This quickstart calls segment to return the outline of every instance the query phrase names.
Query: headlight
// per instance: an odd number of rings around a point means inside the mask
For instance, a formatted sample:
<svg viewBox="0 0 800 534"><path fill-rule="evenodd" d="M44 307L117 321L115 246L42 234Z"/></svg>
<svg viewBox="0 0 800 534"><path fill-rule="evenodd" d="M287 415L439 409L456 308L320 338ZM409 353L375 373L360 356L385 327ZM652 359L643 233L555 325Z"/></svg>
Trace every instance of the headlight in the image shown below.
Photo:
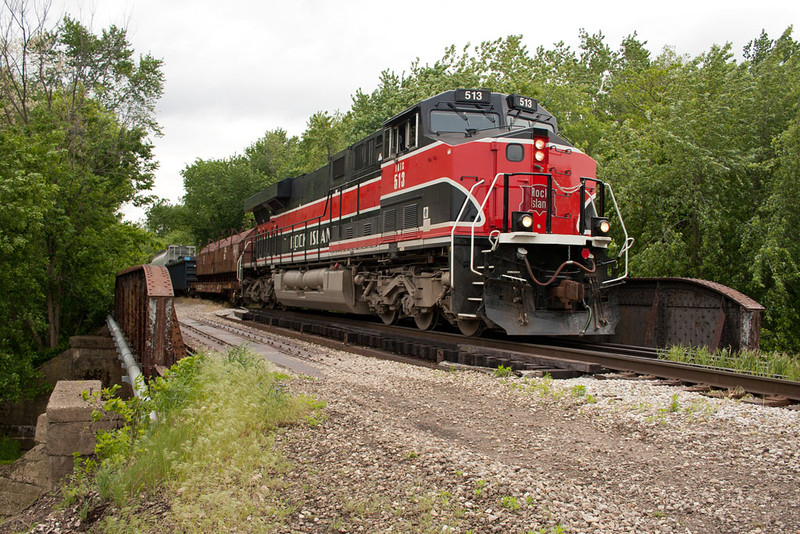
<svg viewBox="0 0 800 534"><path fill-rule="evenodd" d="M545 159L545 155L543 151L539 150L535 152L534 156L536 160L536 161L540 162L544 160Z"/></svg>
<svg viewBox="0 0 800 534"><path fill-rule="evenodd" d="M533 226L533 217L531 213L527 212L512 212L512 226L511 230L514 232L521 231L531 231Z"/></svg>
<svg viewBox="0 0 800 534"><path fill-rule="evenodd" d="M534 140L534 145L536 149L541 150L544 148L546 143L544 139L538 138Z"/></svg>
<svg viewBox="0 0 800 534"><path fill-rule="evenodd" d="M599 235L603 236L607 235L610 231L610 223L607 218L597 217L592 218L592 235Z"/></svg>

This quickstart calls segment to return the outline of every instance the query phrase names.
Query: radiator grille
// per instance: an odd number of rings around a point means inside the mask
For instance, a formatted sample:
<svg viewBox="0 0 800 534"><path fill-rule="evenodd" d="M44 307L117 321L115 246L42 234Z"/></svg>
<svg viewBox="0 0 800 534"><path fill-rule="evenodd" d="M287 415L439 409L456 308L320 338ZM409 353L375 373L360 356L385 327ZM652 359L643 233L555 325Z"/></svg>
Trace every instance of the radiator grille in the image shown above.
<svg viewBox="0 0 800 534"><path fill-rule="evenodd" d="M403 206L403 230L415 229L418 225L417 216L417 203Z"/></svg>
<svg viewBox="0 0 800 534"><path fill-rule="evenodd" d="M396 231L397 227L396 216L396 209L388 209L383 214L383 232L392 232Z"/></svg>

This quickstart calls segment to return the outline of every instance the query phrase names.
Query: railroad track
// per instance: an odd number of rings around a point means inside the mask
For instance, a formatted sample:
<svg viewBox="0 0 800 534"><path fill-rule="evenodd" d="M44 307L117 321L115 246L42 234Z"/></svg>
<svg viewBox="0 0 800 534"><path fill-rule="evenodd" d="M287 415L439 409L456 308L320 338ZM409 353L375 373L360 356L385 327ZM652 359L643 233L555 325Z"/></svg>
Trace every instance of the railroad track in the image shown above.
<svg viewBox="0 0 800 534"><path fill-rule="evenodd" d="M181 330L187 350L192 353L196 353L201 347L207 348L213 350L226 350L234 345L229 342L224 340L199 327L200 322L181 320L180 325Z"/></svg>
<svg viewBox="0 0 800 534"><path fill-rule="evenodd" d="M333 343L337 348L380 356L392 355L392 359L427 365L448 364L495 368L501 365L521 374L550 375L557 378L614 371L645 375L683 383L699 385L703 388L741 391L766 397L766 402L780 404L786 399L800 403L800 383L776 377L761 376L724 369L658 359L661 350L610 344L574 342L561 340L546 343L506 339L468 338L456 333L423 331L418 329L369 323L339 315L327 316L289 311L249 310L241 314L244 321L282 329L282 334L309 340L309 336L315 336L314 342Z"/></svg>
<svg viewBox="0 0 800 534"><path fill-rule="evenodd" d="M230 348L248 344L252 350L266 359L279 366L299 374L321 378L323 375L318 368L314 367L315 351L307 345L299 345L286 337L257 330L256 325L235 324L228 320L206 318L202 319L190 318L182 318L179 323L190 352L197 352L193 349L207 348L213 351L226 351Z"/></svg>

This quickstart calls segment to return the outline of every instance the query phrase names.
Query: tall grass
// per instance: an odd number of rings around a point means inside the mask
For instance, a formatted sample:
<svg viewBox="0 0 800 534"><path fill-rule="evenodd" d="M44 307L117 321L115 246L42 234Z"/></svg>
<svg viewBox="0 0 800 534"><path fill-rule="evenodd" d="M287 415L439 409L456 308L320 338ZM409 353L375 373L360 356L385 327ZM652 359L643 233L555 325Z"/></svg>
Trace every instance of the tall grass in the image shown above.
<svg viewBox="0 0 800 534"><path fill-rule="evenodd" d="M273 430L280 426L316 420L323 405L310 398L290 396L283 385L290 377L270 370L265 362L239 348L221 356L200 355L184 358L162 379L150 385L151 400L145 402L108 400L107 407L125 416L126 427L98 438L97 464L86 467L93 472L97 491L122 509L116 517L105 519L104 531L229 531L237 526L249 532L267 530L290 510L275 490L282 485L280 474L288 468L273 447ZM144 495L154 495L163 491L169 495L171 511L158 525L143 525L130 506ZM152 410L157 414L157 424L149 416Z"/></svg>
<svg viewBox="0 0 800 534"><path fill-rule="evenodd" d="M745 351L736 352L729 349L724 349L712 352L705 347L697 348L691 348L675 346L659 358L678 362L695 364L727 369L763 376L778 377L794 381L800 381L800 357L784 353L775 352Z"/></svg>

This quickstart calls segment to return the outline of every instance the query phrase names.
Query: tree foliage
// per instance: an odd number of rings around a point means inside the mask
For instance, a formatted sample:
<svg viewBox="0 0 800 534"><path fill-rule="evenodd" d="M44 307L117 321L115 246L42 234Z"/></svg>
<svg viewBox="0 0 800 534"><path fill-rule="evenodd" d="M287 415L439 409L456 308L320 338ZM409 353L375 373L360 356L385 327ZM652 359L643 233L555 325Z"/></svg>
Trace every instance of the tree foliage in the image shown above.
<svg viewBox="0 0 800 534"><path fill-rule="evenodd" d="M135 262L146 236L142 229L121 222L120 209L124 203L147 201L143 193L151 187L155 165L149 135L158 132L152 111L163 86L160 61L148 55L136 58L123 30L113 26L96 36L81 24L68 17L51 27L47 21L47 5L6 0L0 26L0 238L0 324L0 352L23 358L32 351L57 346L61 339L91 326L111 307L115 272Z"/></svg>

